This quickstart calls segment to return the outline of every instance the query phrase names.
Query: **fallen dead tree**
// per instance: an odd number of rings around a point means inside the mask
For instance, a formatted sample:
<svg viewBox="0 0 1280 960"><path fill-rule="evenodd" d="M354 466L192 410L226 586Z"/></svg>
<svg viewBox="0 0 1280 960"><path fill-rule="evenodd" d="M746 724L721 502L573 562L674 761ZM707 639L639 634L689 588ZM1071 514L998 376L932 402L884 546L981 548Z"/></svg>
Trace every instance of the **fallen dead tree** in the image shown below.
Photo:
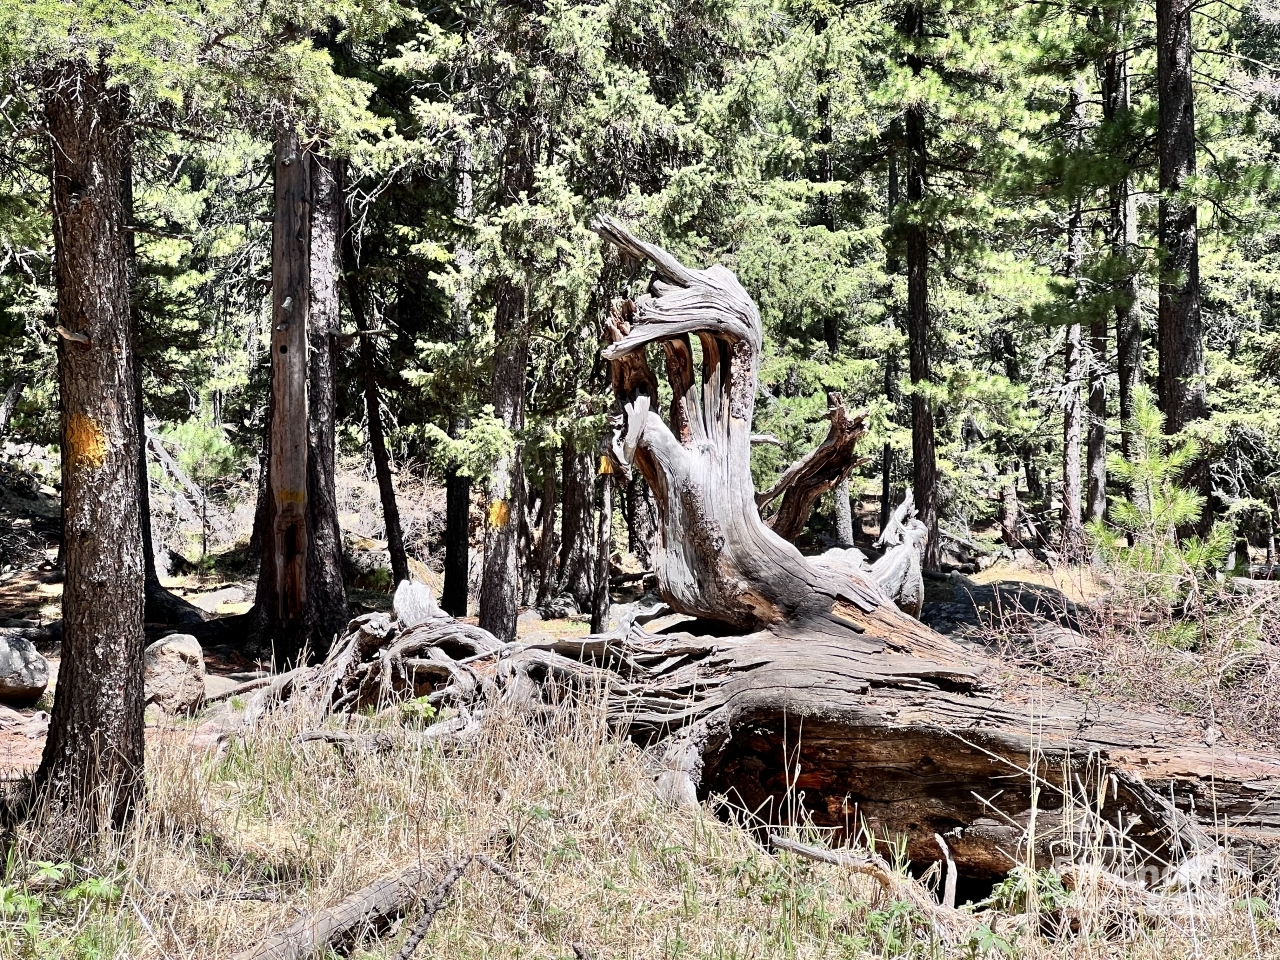
<svg viewBox="0 0 1280 960"><path fill-rule="evenodd" d="M1207 745L1194 720L1100 704L988 659L983 651L935 633L901 610L873 574L843 553L808 559L761 521L750 480L748 454L761 326L755 308L732 274L720 267L694 272L607 220L600 232L626 252L655 262L654 296L621 306L609 330L614 390L624 414L612 447L618 472L638 468L655 493L659 517L654 567L665 602L690 619L653 634L638 627L579 639L507 644L474 627L438 617L404 629L388 618L361 617L323 665L290 682L323 709L352 710L413 695L478 713L495 703L533 711L550 709L566 686L602 694L617 725L658 757L657 788L674 802L724 797L765 825L802 821L848 833L904 838L913 862L939 861L941 837L962 876L997 878L1030 855L1040 863L1081 847L1137 850L1151 864L1169 864L1222 843L1268 843L1280 838L1280 759ZM673 396L666 418L659 415L657 381L645 358L648 344L660 346ZM702 376L695 376L690 336L701 339Z"/></svg>

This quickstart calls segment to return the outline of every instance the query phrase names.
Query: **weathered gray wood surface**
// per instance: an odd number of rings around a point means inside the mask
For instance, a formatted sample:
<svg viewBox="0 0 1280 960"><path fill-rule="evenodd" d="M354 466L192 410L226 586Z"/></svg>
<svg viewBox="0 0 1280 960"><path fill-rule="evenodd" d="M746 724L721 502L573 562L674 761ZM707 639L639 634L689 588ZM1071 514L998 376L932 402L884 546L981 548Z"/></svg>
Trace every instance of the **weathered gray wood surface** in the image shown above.
<svg viewBox="0 0 1280 960"><path fill-rule="evenodd" d="M637 627L583 639L503 644L485 631L449 620L433 620L403 632L381 614L360 618L312 680L323 704L345 710L410 694L475 710L500 705L535 711L551 707L563 685L604 695L614 723L660 758L655 774L660 792L677 802L724 796L765 825L800 821L880 837L904 837L912 861L938 861L942 836L962 874L999 877L1025 858L1028 837L1040 862L1056 856L1070 844L1136 844L1142 858L1159 864L1220 843L1280 841L1280 758L1207 745L1195 720L1091 701L1030 671L994 659L980 646L942 636L898 608L878 579L846 557L806 558L760 520L748 462L760 329L755 307L727 269L693 271L606 220L600 232L625 251L657 264L651 297L620 305L609 328L613 383L623 415L612 449L620 469L638 468L654 492L659 516L655 568L664 598L677 611L694 617L652 634ZM666 420L659 414L657 384L642 347L660 341L675 400ZM690 334L702 341L702 384L694 377ZM897 551L916 540L904 509Z"/></svg>

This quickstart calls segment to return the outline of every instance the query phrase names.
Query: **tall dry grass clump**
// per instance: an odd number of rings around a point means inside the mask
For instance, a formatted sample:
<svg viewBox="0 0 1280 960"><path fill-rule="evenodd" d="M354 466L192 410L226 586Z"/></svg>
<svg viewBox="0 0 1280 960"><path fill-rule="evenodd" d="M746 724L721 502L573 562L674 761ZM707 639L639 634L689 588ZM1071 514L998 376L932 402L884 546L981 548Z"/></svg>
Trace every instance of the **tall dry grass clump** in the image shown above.
<svg viewBox="0 0 1280 960"><path fill-rule="evenodd" d="M943 940L935 913L922 908L917 885L907 897L839 866L766 852L742 815L720 820L708 809L674 809L654 799L650 760L608 725L600 698L569 697L545 719L492 714L475 741L450 746L424 739L425 711L413 705L345 721L363 748L297 740L314 725L307 710L280 709L217 751L193 746L191 729L175 727L151 739L147 803L133 829L68 863L33 830L15 838L0 891L0 956L7 958L226 958L393 871L420 864L434 881L463 855L483 852L514 875L526 893L490 870L468 869L427 931L419 957L772 958L1000 956L1160 958L1278 956L1275 891L1233 873L1183 895L1151 894L1124 876L1123 837L1090 828L1088 789L1033 820L1032 830L1059 829L1066 866L1020 865L983 908L956 919L965 936ZM422 910L415 904L399 924L358 932L337 948L356 958L393 958ZM790 834L813 844L824 840L817 831L793 830ZM892 860L892 841L875 847ZM916 884L900 873L893 884Z"/></svg>

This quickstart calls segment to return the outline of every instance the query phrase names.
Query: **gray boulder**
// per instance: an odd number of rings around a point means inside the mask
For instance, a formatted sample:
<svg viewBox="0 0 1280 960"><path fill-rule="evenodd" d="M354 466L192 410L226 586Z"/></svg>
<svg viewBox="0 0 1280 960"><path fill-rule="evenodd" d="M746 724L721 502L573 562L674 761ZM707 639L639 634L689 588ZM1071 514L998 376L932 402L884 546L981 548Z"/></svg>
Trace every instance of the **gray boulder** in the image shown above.
<svg viewBox="0 0 1280 960"><path fill-rule="evenodd" d="M200 706L205 696L205 667L202 649L194 636L183 634L173 634L159 640L147 647L144 654L145 672L145 695L147 704L156 706L166 714L191 714Z"/></svg>
<svg viewBox="0 0 1280 960"><path fill-rule="evenodd" d="M398 585L393 600L393 612L402 629L407 629L432 619L447 618L447 614L437 605L431 590L426 584L405 580Z"/></svg>
<svg viewBox="0 0 1280 960"><path fill-rule="evenodd" d="M45 692L49 679L49 664L42 655L38 653L30 640L9 631L0 631L0 702L13 706L30 706L37 702Z"/></svg>

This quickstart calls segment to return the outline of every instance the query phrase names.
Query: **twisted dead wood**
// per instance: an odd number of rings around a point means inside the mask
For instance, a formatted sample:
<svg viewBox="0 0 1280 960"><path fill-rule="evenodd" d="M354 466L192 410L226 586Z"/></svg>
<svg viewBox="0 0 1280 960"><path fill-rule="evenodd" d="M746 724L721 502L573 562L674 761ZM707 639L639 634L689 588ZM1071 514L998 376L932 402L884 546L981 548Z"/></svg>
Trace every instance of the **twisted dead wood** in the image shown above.
<svg viewBox="0 0 1280 960"><path fill-rule="evenodd" d="M609 323L606 351L621 412L611 450L621 469L636 467L654 492L659 516L655 569L664 598L677 611L697 618L652 635L637 627L580 639L504 644L480 629L440 619L402 631L383 615L361 618L309 681L324 705L344 711L410 695L468 709L472 718L495 703L533 710L548 708L566 687L602 693L615 725L661 758L656 775L660 792L678 802L723 796L767 825L802 820L849 834L903 837L915 862L938 861L941 836L962 875L1000 877L1030 852L1042 863L1085 846L1130 849L1157 865L1220 844L1280 840L1280 759L1206 745L1194 720L1101 704L989 659L981 649L940 636L898 608L876 577L843 551L808 559L761 521L748 466L761 331L755 306L728 270L692 270L608 220L599 231L625 252L656 264L650 295L620 304ZM660 345L673 398L664 419L645 347ZM902 512L900 550L912 542L908 505ZM693 336L701 342L701 378L693 371Z"/></svg>
<svg viewBox="0 0 1280 960"><path fill-rule="evenodd" d="M768 524L772 530L785 539L793 541L801 533L815 504L820 497L846 479L853 468L860 463L854 456L855 442L865 434L866 410L850 416L839 392L829 391L826 418L831 424L822 443L789 467L771 488L756 495L757 508L763 510L780 497L782 502Z"/></svg>

